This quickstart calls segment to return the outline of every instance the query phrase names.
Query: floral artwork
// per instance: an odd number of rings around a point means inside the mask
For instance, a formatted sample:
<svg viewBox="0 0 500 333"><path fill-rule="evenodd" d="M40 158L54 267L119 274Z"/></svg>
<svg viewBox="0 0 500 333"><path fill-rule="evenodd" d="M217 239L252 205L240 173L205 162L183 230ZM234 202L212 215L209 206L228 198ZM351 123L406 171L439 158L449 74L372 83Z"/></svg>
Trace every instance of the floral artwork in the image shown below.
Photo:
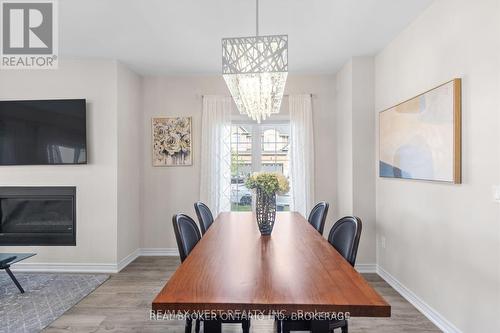
<svg viewBox="0 0 500 333"><path fill-rule="evenodd" d="M192 165L192 124L191 117L182 117L170 118L162 117L152 119L152 148L153 166L185 166Z"/></svg>

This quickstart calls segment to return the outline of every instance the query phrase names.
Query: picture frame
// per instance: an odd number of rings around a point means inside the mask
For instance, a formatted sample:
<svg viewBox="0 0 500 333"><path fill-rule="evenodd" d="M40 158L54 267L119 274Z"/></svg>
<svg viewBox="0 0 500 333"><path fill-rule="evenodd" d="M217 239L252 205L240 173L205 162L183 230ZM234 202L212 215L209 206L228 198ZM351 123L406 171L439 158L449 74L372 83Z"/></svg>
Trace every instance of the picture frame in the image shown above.
<svg viewBox="0 0 500 333"><path fill-rule="evenodd" d="M462 180L461 165L461 78L451 80L383 111L379 112L379 177L433 181L460 184Z"/></svg>
<svg viewBox="0 0 500 333"><path fill-rule="evenodd" d="M152 150L152 163L154 167L193 166L193 153L192 130L192 117L175 117L157 116L152 118L151 122Z"/></svg>

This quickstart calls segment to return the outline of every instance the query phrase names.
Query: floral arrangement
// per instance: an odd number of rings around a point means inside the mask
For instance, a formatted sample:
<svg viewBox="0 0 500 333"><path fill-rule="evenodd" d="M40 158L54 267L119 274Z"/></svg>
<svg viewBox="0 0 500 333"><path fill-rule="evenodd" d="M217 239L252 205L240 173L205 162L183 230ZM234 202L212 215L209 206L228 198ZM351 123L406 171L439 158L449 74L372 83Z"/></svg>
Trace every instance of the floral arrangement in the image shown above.
<svg viewBox="0 0 500 333"><path fill-rule="evenodd" d="M269 195L276 194L284 194L288 192L290 188L288 179L280 173L270 172L256 172L249 176L246 180L245 184L247 188L252 189L259 189Z"/></svg>
<svg viewBox="0 0 500 333"><path fill-rule="evenodd" d="M192 142L191 141L191 119L188 117L180 117L176 118L153 118L153 153L154 165L160 166L167 165L191 165Z"/></svg>

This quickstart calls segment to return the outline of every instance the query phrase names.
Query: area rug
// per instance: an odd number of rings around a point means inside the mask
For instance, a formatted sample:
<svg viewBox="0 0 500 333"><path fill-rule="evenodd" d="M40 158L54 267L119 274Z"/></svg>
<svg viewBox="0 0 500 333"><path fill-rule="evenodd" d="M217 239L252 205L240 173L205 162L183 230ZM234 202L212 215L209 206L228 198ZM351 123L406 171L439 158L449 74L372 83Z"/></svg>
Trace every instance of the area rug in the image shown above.
<svg viewBox="0 0 500 333"><path fill-rule="evenodd" d="M25 290L24 294L20 293L5 271L0 271L0 333L26 333L39 332L103 283L110 276L102 274L70 274L48 273L14 273Z"/></svg>

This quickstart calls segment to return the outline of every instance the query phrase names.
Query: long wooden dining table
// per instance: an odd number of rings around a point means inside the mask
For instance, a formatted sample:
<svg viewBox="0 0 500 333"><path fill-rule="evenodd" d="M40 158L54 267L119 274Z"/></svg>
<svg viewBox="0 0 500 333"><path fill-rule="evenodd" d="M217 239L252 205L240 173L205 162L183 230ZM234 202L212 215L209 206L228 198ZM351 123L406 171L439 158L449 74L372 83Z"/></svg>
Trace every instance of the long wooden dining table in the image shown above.
<svg viewBox="0 0 500 333"><path fill-rule="evenodd" d="M255 215L250 212L232 212L220 214L186 259L178 268L152 303L152 310L160 313L212 311L224 312L271 313L284 313L288 316L309 313L309 318L318 319L318 314L326 314L340 314L352 317L390 317L391 307L368 283L300 214L293 212L278 212L272 236L261 236L257 227ZM312 320L312 332L327 332L327 320ZM211 320L204 325L210 325Z"/></svg>

